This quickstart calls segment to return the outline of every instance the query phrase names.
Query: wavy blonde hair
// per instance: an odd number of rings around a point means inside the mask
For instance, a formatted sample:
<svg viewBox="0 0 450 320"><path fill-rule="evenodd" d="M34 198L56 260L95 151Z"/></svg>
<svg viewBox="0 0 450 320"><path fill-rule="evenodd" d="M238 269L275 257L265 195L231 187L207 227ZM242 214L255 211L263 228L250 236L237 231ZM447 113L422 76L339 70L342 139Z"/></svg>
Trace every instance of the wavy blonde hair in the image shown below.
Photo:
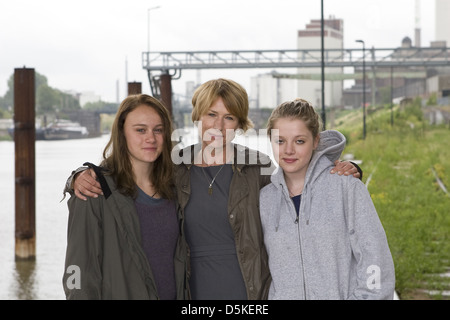
<svg viewBox="0 0 450 320"><path fill-rule="evenodd" d="M249 106L248 96L246 90L239 84L234 81L227 79L220 78L205 82L195 90L192 100L193 110L191 115L193 122L199 121L201 116L205 115L213 104L218 98L222 98L224 104L228 111L238 119L239 126L244 132L253 127L253 122L248 118Z"/></svg>
<svg viewBox="0 0 450 320"><path fill-rule="evenodd" d="M145 94L140 94L136 95L131 95L124 99L119 108L112 127L110 139L103 152L103 160L101 165L107 169L107 174L113 176L120 192L135 198L137 194L136 182L134 177L124 132L124 124L128 114L134 110L139 106L144 105L155 110L161 118L163 126L163 149L161 155L157 158L153 164L150 176L150 180L154 186L156 191L160 194L162 198L170 199L174 199L173 185L173 164L171 158L171 154L172 144L171 140L172 128L172 122L169 113L162 103L155 98Z"/></svg>

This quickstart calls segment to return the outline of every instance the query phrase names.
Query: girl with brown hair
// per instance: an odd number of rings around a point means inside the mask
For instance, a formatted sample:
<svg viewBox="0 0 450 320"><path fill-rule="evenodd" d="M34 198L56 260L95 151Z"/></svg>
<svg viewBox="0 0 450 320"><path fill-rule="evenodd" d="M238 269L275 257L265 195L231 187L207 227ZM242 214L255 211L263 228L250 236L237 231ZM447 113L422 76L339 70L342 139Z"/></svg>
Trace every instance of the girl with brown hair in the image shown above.
<svg viewBox="0 0 450 320"><path fill-rule="evenodd" d="M157 99L147 95L133 95L126 98L120 106L113 125L110 139L103 153L104 159L99 167L92 164L86 164L96 172L104 197L90 198L85 201L73 196L68 200L69 216L67 248L63 284L67 299L184 299L185 267L184 262L186 250L180 240L173 183L173 165L170 157L172 125L169 113Z"/></svg>

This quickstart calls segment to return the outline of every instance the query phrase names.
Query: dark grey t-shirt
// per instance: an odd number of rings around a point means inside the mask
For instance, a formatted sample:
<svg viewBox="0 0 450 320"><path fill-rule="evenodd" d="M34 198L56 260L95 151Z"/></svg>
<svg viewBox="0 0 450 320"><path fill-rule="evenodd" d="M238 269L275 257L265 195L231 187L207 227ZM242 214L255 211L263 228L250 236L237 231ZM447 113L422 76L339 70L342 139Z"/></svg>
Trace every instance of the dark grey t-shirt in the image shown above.
<svg viewBox="0 0 450 320"><path fill-rule="evenodd" d="M138 188L138 196L134 203L139 217L143 250L146 254L154 277L158 292L159 298L163 300L171 300L176 299L176 290L174 264L174 257L178 236L179 225L177 220L176 207L175 202L165 199L157 199L151 197Z"/></svg>
<svg viewBox="0 0 450 320"><path fill-rule="evenodd" d="M233 173L231 164L225 164L222 170L218 173L222 166L201 167L192 166L190 170L191 178L191 193L189 201L185 209L185 228L186 238L191 251L191 271L190 286L192 298L203 300L212 299L247 300L247 295L245 286L237 257L234 236L228 217L228 203L229 189ZM208 194L208 187L214 176L218 174L212 186L212 194Z"/></svg>

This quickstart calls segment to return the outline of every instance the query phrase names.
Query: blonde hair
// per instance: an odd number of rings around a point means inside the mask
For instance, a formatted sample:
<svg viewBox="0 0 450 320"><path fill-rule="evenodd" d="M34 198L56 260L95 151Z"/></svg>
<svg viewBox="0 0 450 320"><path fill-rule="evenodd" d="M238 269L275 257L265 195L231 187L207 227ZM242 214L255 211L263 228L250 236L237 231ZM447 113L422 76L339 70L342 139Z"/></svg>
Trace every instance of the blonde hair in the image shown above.
<svg viewBox="0 0 450 320"><path fill-rule="evenodd" d="M269 118L267 126L269 137L271 137L271 131L274 127L276 121L281 118L285 118L298 119L304 121L308 129L312 134L314 139L318 136L322 127L321 123L321 119L319 115L315 110L311 103L303 99L297 98L297 99L290 101L285 102L276 107Z"/></svg>
<svg viewBox="0 0 450 320"><path fill-rule="evenodd" d="M247 91L239 84L231 80L220 78L219 79L211 80L206 82L199 87L197 89L194 93L192 100L193 109L192 114L192 122L199 121L201 117L207 113L210 108L218 98L222 98L226 108L233 115L238 118L239 126L244 132L253 127L253 122L248 118L249 106Z"/></svg>
<svg viewBox="0 0 450 320"><path fill-rule="evenodd" d="M103 160L101 166L107 168L109 175L113 176L120 192L133 198L137 196L136 182L133 173L126 140L124 132L124 124L128 114L134 110L139 106L144 105L155 110L160 116L163 126L163 149L161 155L153 162L150 180L162 198L170 199L174 199L173 188L173 164L171 158L171 154L172 144L171 140L172 128L172 123L170 114L161 102L155 98L144 94L137 95L131 95L122 101L117 113L112 127L110 139L103 152Z"/></svg>

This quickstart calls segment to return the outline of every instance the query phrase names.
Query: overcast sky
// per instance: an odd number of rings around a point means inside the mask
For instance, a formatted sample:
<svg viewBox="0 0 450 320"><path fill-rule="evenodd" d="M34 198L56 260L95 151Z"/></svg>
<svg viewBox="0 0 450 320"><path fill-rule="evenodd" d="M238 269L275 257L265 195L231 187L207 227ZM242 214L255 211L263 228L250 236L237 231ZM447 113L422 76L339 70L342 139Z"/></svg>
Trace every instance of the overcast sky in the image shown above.
<svg viewBox="0 0 450 320"><path fill-rule="evenodd" d="M116 101L116 80L120 85L120 100L125 97L125 65L128 60L128 81L142 82L144 93L150 92L146 71L142 67L141 54L148 49L148 30L150 30L150 51L242 50L273 49L296 49L296 34L312 19L320 19L320 0L98 0L0 0L0 96L4 95L7 89L7 80L16 68L26 67L34 69L48 78L49 85L60 90L93 91L105 101ZM385 48L399 46L403 38L408 35L414 41L415 15L415 0L324 0L325 17L332 15L344 20L344 48L361 48L354 40L364 39L367 47ZM249 89L251 75L270 71L271 70L205 70L200 73L202 82L219 77L226 77L236 80ZM421 0L422 46L428 46L435 36L434 1ZM181 79L173 81L174 92L184 93L185 81L197 79L197 71L184 71ZM150 11L150 28L148 28L148 8L161 7Z"/></svg>

